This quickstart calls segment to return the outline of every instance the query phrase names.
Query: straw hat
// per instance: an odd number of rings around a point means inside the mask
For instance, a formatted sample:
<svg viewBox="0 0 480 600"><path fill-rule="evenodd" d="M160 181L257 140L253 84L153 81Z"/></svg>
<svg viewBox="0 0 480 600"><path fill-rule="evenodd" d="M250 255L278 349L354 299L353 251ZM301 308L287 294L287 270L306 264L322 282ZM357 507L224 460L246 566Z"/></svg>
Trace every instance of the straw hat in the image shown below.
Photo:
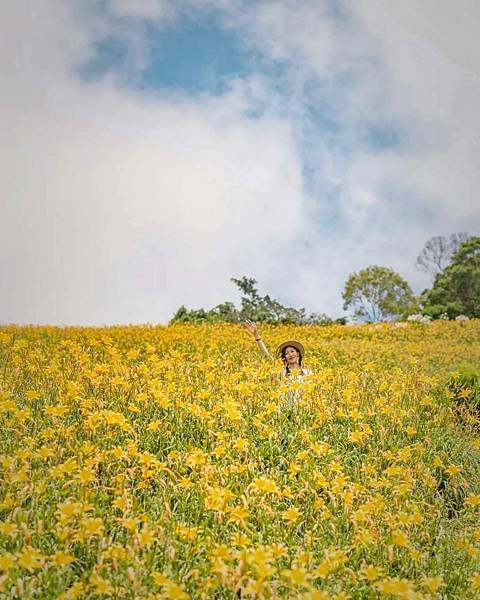
<svg viewBox="0 0 480 600"><path fill-rule="evenodd" d="M305 351L303 346L300 342L293 340L288 340L279 345L276 351L276 356L280 358L282 350L286 347L290 346L294 347L299 352L302 359L303 360L304 355Z"/></svg>

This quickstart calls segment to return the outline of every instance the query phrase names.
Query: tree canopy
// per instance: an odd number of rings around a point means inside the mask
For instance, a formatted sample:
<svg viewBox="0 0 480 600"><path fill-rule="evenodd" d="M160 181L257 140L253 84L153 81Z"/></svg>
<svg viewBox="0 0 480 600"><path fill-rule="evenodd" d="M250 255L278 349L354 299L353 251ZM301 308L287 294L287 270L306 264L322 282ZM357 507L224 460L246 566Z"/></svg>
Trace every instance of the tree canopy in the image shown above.
<svg viewBox="0 0 480 600"><path fill-rule="evenodd" d="M402 319L420 311L425 315L435 318L445 315L451 318L461 315L480 318L480 237L469 237L467 233L454 233L448 237L440 235L430 238L417 258L415 266L420 270L435 275L432 288L423 291L419 298L415 296L408 282L391 268L375 265L369 266L358 272L349 275L342 294L344 310L353 309L354 318L361 321L375 322L397 318ZM182 305L176 312L170 322L224 322L239 323L248 318L260 323L306 325L324 325L334 323L346 324L347 317L342 317L334 321L325 314L313 312L308 315L305 309L286 306L267 294L262 296L258 291L256 279L244 276L240 278L231 278L241 293L241 303L239 308L232 302L226 301L208 310L202 308L190 310Z"/></svg>
<svg viewBox="0 0 480 600"><path fill-rule="evenodd" d="M206 321L213 322L218 321L238 323L248 318L260 323L297 324L297 325L312 324L322 325L332 323L332 319L323 313L312 313L308 316L304 308L297 309L293 307L287 307L268 295L262 296L258 293L255 279L244 276L239 279L231 278L242 293L240 310L231 302L225 302L207 311L203 309L189 310L183 305L178 309L171 321L184 322L193 322ZM336 321L343 324L345 319L340 319Z"/></svg>
<svg viewBox="0 0 480 600"><path fill-rule="evenodd" d="M377 322L381 320L387 320L397 316L404 316L413 310L415 306L415 298L409 284L397 273L391 268L373 265L349 276L342 295L344 302L344 310L353 308L355 317L359 320L364 320L372 322Z"/></svg>
<svg viewBox="0 0 480 600"><path fill-rule="evenodd" d="M457 251L453 255L450 264L440 273L436 275L432 288L422 293L423 312L435 318L445 313L451 318L461 315L480 318L480 237L471 237L461 244Z"/></svg>

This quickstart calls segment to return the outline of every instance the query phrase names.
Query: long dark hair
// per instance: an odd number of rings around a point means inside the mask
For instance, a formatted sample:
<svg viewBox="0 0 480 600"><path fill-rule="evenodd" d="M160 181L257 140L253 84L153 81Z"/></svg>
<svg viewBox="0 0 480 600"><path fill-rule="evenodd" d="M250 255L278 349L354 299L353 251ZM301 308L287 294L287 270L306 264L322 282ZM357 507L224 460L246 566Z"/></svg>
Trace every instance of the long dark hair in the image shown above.
<svg viewBox="0 0 480 600"><path fill-rule="evenodd" d="M286 361L286 349L289 347L294 347L298 354L298 363L301 370L302 370L302 356L299 350L293 346L287 346L281 350L281 357L285 365L285 372L288 377L291 373L290 369Z"/></svg>

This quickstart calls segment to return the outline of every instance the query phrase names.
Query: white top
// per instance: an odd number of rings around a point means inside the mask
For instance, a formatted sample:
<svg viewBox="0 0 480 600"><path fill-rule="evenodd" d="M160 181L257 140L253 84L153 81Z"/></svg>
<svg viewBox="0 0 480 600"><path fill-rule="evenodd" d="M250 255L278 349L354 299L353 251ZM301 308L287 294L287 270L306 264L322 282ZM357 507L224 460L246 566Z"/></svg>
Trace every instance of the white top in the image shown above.
<svg viewBox="0 0 480 600"><path fill-rule="evenodd" d="M305 368L301 368L299 373L298 373L294 375L291 373L287 375L287 374L284 368L280 374L280 377L285 378L290 381L302 381L304 377L304 376L313 374L312 370Z"/></svg>
<svg viewBox="0 0 480 600"><path fill-rule="evenodd" d="M294 375L291 372L288 376L284 369L280 375L281 382L289 386L295 381L299 382L303 381L304 377L313 373L310 369L302 368L299 373ZM293 406L300 397L302 391L299 389L290 390L285 393L284 399L285 401L285 406Z"/></svg>

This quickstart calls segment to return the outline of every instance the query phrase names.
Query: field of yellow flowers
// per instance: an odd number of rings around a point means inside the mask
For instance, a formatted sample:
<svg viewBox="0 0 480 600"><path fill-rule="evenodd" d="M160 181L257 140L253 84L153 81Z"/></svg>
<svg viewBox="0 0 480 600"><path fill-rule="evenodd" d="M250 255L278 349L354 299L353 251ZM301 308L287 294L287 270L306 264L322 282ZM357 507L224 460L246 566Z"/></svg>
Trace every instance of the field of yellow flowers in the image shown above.
<svg viewBox="0 0 480 600"><path fill-rule="evenodd" d="M49 598L214 599L218 598L389 599L480 598L480 449L477 422L459 424L444 382L464 363L480 367L480 320L464 322L315 327L262 326L262 336L271 352L284 339L299 339L306 347L304 364L314 372L300 383L297 401L291 402L292 390L277 377L282 365L263 360L251 336L240 324L103 327L99 328L0 326L0 598Z"/></svg>

